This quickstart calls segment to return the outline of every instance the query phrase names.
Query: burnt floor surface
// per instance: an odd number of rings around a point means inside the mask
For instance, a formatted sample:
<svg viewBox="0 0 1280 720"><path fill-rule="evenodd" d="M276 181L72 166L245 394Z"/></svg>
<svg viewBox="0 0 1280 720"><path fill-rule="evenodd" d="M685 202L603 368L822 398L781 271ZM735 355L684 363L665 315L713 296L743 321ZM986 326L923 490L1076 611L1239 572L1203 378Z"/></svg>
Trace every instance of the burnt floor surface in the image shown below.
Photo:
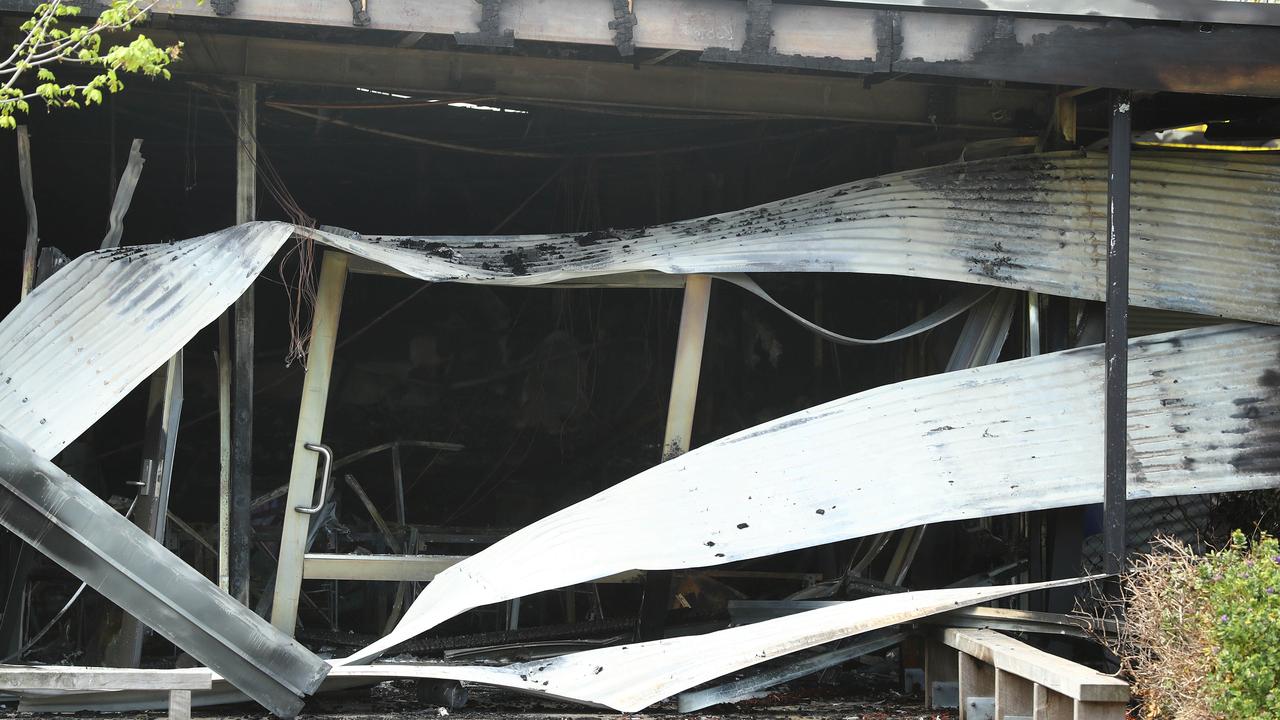
<svg viewBox="0 0 1280 720"><path fill-rule="evenodd" d="M789 720L801 718L816 720L876 720L901 719L954 720L957 716L954 710L926 710L920 695L906 695L883 689L871 691L828 686L785 688L767 697L734 705L723 705L688 714L678 714L674 700L661 703L642 713L624 714L482 688L471 688L471 697L464 708L446 712L437 707L424 704L417 699L412 681L389 681L366 690L330 694L310 700L298 719L322 718L330 720L421 720L445 717L461 720L497 720L505 718L586 720L627 718L661 720L691 720L714 719ZM265 720L271 717L259 708L247 704L193 710L193 718L225 720ZM76 718L117 718L121 720L154 720L165 717L163 712L140 713L77 713ZM0 711L0 718L39 720L72 717L64 715L17 713L7 708Z"/></svg>

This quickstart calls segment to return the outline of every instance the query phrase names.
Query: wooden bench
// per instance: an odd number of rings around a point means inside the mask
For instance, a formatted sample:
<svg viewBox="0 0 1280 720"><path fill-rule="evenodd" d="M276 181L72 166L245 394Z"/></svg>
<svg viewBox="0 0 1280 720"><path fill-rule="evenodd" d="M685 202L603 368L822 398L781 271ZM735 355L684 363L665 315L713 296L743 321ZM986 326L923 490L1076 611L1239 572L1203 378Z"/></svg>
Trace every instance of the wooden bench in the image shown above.
<svg viewBox="0 0 1280 720"><path fill-rule="evenodd" d="M1124 720L1130 693L1129 685L1124 681L1040 650L994 630L946 628L926 645L925 684L926 700L930 707L942 706L944 692L950 683L956 684L961 720Z"/></svg>
<svg viewBox="0 0 1280 720"><path fill-rule="evenodd" d="M171 670L64 666L28 666L0 665L0 690L30 690L100 691L105 690L160 690L169 692L168 720L191 720L191 690L212 688L212 673L208 668L175 669Z"/></svg>

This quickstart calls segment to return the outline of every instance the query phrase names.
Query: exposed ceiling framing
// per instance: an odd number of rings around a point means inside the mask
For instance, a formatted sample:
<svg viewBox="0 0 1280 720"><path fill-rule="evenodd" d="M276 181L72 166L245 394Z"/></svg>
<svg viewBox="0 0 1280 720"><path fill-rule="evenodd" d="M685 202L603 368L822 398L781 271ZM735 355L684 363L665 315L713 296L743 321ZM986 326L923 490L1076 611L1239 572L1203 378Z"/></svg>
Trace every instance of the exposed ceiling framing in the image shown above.
<svg viewBox="0 0 1280 720"><path fill-rule="evenodd" d="M771 117L825 119L933 127L958 127L1007 133L1034 118L1048 118L1051 97L1044 90L973 85L939 85L902 81L866 85L861 77L788 74L711 66L635 66L625 63L367 46L166 30L150 33L159 42L185 41L186 51L182 62L174 66L176 74L250 78L268 82L370 87L413 93L452 94L468 98L478 95L573 104L637 107Z"/></svg>

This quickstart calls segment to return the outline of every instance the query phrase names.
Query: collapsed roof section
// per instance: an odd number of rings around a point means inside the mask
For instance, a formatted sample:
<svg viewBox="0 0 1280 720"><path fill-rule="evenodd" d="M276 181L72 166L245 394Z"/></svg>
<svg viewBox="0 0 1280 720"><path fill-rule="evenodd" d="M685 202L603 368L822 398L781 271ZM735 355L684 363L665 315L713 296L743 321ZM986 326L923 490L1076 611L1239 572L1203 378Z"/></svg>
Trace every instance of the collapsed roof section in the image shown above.
<svg viewBox="0 0 1280 720"><path fill-rule="evenodd" d="M506 236L343 236L309 230L316 240L424 280L534 285L556 281L647 270L669 273L848 272L913 276L1027 290L1091 300L1104 299L1106 243L1106 154L1069 152L964 162L870 178L743 210L653 226L582 233ZM1152 152L1133 155L1131 304L1260 322L1280 322L1280 281L1269 270L1280 258L1280 208L1257 200L1280 194L1280 162L1228 153L1193 155Z"/></svg>
<svg viewBox="0 0 1280 720"><path fill-rule="evenodd" d="M133 247L83 255L44 283L0 323L0 354L4 359L0 411L15 461L3 483L24 501L6 503L0 520L77 574L110 590L109 575L165 578L180 561L140 534L121 544L83 527L111 510L86 492L62 508L62 495L22 490L18 482L76 437L235 300L295 232L424 280L527 285L645 270L673 273L866 272L919 276L1092 299L1103 296L1105 157L1072 153L962 163L866 180L738 212L626 231L496 238L350 237L277 223L251 223L171 245ZM1101 350L1095 347L885 386L749 429L657 467L527 528L438 576L391 635L347 661L363 661L469 608L628 570L709 566L927 522L1097 502L1101 497ZM1280 328L1237 324L1133 341L1129 388L1130 496L1139 497L1275 487L1280 478L1280 437L1274 429ZM1133 303L1153 307L1277 323L1276 208L1256 199L1276 197L1277 166L1229 156L1151 155L1135 158ZM237 663L269 668L278 647L260 636L205 638L170 629L168 636L278 714L288 715L323 674L309 654L294 656L299 678L281 677L286 697L236 672ZM197 598L169 603L207 628L223 622L260 627L221 604L197 615ZM130 608L164 627L165 581ZM219 668L215 649L242 658ZM638 699L615 698L603 703L629 709ZM42 522L62 533L39 532Z"/></svg>
<svg viewBox="0 0 1280 720"><path fill-rule="evenodd" d="M268 222L252 223L169 245L134 246L82 255L37 289L0 323L0 345L5 357L0 412L9 431L48 458L78 436L239 296L293 232L427 281L529 285L647 270L669 273L854 272L918 276L1094 300L1102 299L1105 285L1106 156L1064 153L967 162L882 176L739 211L650 227L576 234L475 237L347 236ZM1133 163L1133 247L1130 300L1133 305L1280 324L1280 278L1269 269L1280 263L1280 208L1257 199L1280 196L1280 164L1231 154L1137 153Z"/></svg>

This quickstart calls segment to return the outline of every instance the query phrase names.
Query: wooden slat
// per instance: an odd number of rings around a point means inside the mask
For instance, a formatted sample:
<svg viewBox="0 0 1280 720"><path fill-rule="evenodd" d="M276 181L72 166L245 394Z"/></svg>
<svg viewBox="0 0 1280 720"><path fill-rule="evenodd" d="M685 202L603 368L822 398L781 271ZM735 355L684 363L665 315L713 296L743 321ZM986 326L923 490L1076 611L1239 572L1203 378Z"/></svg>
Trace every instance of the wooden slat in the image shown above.
<svg viewBox="0 0 1280 720"><path fill-rule="evenodd" d="M141 690L145 689L172 690L210 689L212 685L212 672L206 668L190 668L166 670L68 666L0 666L0 688L9 689L109 690Z"/></svg>
<svg viewBox="0 0 1280 720"><path fill-rule="evenodd" d="M304 556L303 578L311 579L377 581L430 581L440 572L463 560L466 556L420 555L345 555L310 553Z"/></svg>
<svg viewBox="0 0 1280 720"><path fill-rule="evenodd" d="M1121 680L1095 671L1060 657L1044 652L997 632L988 630L964 630L949 628L943 631L943 643L994 667L1017 675L1068 697L1089 702L1116 703L1127 702L1130 696L1129 685Z"/></svg>

